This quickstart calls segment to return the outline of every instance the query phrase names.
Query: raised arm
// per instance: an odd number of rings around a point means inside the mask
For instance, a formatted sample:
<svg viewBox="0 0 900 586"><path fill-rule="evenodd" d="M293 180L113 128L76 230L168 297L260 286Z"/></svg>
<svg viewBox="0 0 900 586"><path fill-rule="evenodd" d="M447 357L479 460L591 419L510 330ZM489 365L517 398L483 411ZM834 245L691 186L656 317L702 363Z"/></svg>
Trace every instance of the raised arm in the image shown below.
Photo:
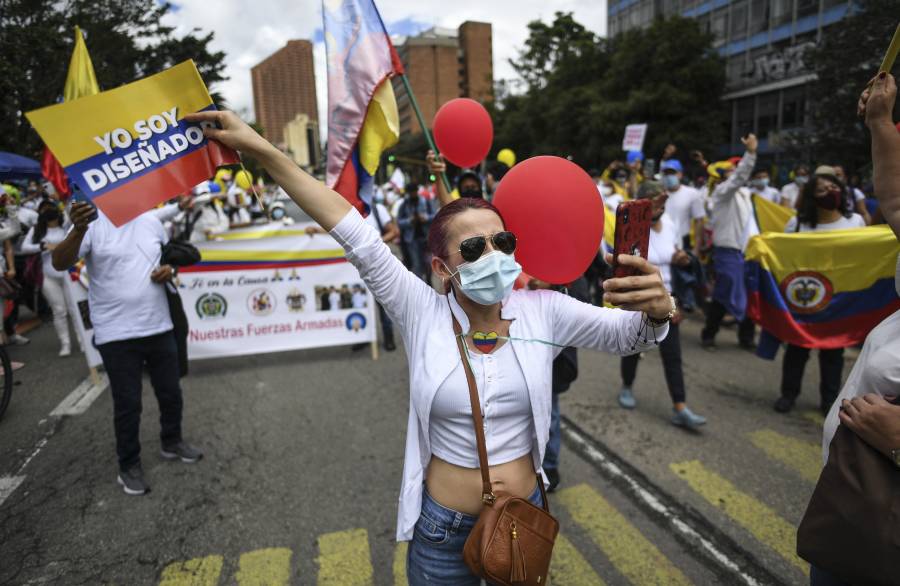
<svg viewBox="0 0 900 586"><path fill-rule="evenodd" d="M208 111L188 114L185 118L188 122L216 123L220 127L206 126L203 133L208 137L254 158L263 166L276 183L280 185L296 204L324 229L330 231L345 217L352 207L349 202L340 195L300 169L293 161L267 141L232 112L222 111Z"/></svg>
<svg viewBox="0 0 900 586"><path fill-rule="evenodd" d="M732 174L715 189L712 195L716 199L727 199L732 197L737 193L738 189L748 182L755 166L758 143L757 137L751 133L745 138L740 139L746 148L745 153Z"/></svg>
<svg viewBox="0 0 900 586"><path fill-rule="evenodd" d="M861 96L858 107L858 113L865 116L865 121L872 135L873 178L875 195L878 200L880 209L886 222L890 225L895 234L900 240L900 133L893 123L892 115L897 95L896 79L890 73L882 73L873 80Z"/></svg>
<svg viewBox="0 0 900 586"><path fill-rule="evenodd" d="M427 161L430 173L434 175L437 179L435 186L439 202L441 207L445 206L453 201L452 195L447 189L441 177L442 174L446 173L446 163L435 155L434 151L429 150L427 154Z"/></svg>

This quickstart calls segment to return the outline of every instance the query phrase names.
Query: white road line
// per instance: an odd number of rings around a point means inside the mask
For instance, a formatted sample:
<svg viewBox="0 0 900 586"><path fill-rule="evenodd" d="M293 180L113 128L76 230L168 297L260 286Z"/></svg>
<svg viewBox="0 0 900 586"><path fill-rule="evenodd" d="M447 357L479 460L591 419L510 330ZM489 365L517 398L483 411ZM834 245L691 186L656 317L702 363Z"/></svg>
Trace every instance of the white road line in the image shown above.
<svg viewBox="0 0 900 586"><path fill-rule="evenodd" d="M0 507L5 501L21 483L25 480L25 476L4 476L0 478Z"/></svg>
<svg viewBox="0 0 900 586"><path fill-rule="evenodd" d="M106 375L102 373L99 384L95 385L90 377L80 383L49 415L57 417L79 415L84 413L98 396L108 387L108 379Z"/></svg>
<svg viewBox="0 0 900 586"><path fill-rule="evenodd" d="M713 543L679 516L662 502L651 492L643 487L641 483L598 450L577 430L572 428L564 420L561 424L561 430L571 441L577 445L583 456L589 459L602 468L610 475L624 481L638 498L668 521L674 529L693 542L698 543L713 558L720 564L732 572L745 584L749 586L760 586L760 582L742 570L739 564L733 560Z"/></svg>

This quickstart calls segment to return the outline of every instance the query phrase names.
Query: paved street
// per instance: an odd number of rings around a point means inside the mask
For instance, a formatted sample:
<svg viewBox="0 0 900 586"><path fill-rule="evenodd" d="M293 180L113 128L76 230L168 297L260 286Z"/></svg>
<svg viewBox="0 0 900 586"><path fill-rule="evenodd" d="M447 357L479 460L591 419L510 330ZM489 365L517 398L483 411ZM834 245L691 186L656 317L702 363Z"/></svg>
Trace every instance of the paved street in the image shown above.
<svg viewBox="0 0 900 586"><path fill-rule="evenodd" d="M185 435L204 450L207 458L195 465L163 462L158 455L157 407L147 384L142 432L144 467L153 492L145 497L126 497L117 485L110 394L84 384L88 371L81 356L57 359L55 336L48 323L31 333L32 345L10 350L14 359L28 362L0 428L0 584L164 584L168 586L230 584L404 584L402 547L393 542L408 401L406 361L402 349L373 363L368 354L337 348L197 362L185 382ZM561 398L566 424L561 487L550 500L563 525L551 576L554 584L803 584L808 567L793 555L795 532L818 473L821 418L816 416L818 370L813 360L796 413L783 417L770 410L780 380L780 362L765 362L737 348L733 331L723 330L717 354L699 349L699 323L691 320L682 327L689 405L711 419L701 434L687 433L668 424L670 405L658 356L646 354L635 387L639 408L629 413L617 407L618 359L582 351L580 380Z"/></svg>

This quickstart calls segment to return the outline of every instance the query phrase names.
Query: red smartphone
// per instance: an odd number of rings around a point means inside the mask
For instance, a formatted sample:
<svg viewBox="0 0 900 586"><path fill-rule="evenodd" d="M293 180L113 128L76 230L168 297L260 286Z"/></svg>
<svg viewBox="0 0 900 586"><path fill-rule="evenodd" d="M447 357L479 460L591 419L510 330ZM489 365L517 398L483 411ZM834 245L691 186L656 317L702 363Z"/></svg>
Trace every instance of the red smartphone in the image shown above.
<svg viewBox="0 0 900 586"><path fill-rule="evenodd" d="M620 254L640 256L646 259L648 255L650 231L652 223L652 202L648 199L626 201L618 206L616 213L613 259L614 278L618 278L639 275L640 273L635 267L619 265L616 260Z"/></svg>

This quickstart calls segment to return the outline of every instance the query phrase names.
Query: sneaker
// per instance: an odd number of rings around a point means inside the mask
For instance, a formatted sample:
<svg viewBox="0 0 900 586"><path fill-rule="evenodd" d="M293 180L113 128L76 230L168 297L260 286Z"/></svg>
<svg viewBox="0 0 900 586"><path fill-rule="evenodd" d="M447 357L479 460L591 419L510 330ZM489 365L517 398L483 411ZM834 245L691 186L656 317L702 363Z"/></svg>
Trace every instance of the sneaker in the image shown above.
<svg viewBox="0 0 900 586"><path fill-rule="evenodd" d="M690 429L696 429L705 424L707 421L705 417L695 414L687 407L684 407L681 411L673 410L674 414L671 420L672 424Z"/></svg>
<svg viewBox="0 0 900 586"><path fill-rule="evenodd" d="M392 352L396 350L396 345L393 339L391 337L390 339L386 339L384 342L384 349L388 352Z"/></svg>
<svg viewBox="0 0 900 586"><path fill-rule="evenodd" d="M783 413L788 413L793 409L795 402L794 400L787 397L782 396L777 399L774 404L773 407L776 412Z"/></svg>
<svg viewBox="0 0 900 586"><path fill-rule="evenodd" d="M66 357L71 355L71 350L70 345L63 345L60 350L59 355L61 357Z"/></svg>
<svg viewBox="0 0 900 586"><path fill-rule="evenodd" d="M636 400L631 389L627 387L623 387L620 391L618 398L619 403L622 408L630 410L636 408Z"/></svg>
<svg viewBox="0 0 900 586"><path fill-rule="evenodd" d="M11 345L23 346L30 343L30 339L27 338L19 334L14 334L8 337L8 344Z"/></svg>
<svg viewBox="0 0 900 586"><path fill-rule="evenodd" d="M167 460L175 460L180 458L183 463L194 463L203 458L203 453L199 450L182 441L178 443L170 446L165 446L161 448L161 457Z"/></svg>
<svg viewBox="0 0 900 586"><path fill-rule="evenodd" d="M138 464L125 471L120 471L117 480L119 485L121 485L125 494L136 496L143 495L150 492L150 488L145 481L141 466Z"/></svg>
<svg viewBox="0 0 900 586"><path fill-rule="evenodd" d="M544 472L547 477L549 484L545 492L551 493L555 491L558 486L560 482L560 476L558 470L554 468L544 468Z"/></svg>

